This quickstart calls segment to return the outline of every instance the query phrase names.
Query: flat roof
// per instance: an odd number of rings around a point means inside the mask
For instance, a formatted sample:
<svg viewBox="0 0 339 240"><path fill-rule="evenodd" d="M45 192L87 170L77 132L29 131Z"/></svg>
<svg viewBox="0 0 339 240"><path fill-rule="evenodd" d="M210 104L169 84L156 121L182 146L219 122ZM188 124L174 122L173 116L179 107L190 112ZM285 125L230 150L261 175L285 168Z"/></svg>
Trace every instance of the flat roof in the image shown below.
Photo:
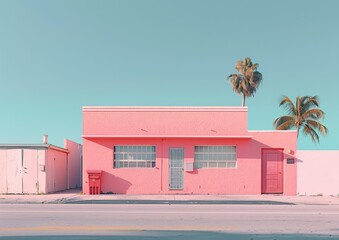
<svg viewBox="0 0 339 240"><path fill-rule="evenodd" d="M289 132L295 132L298 130L248 130L248 132L265 132L274 133Z"/></svg>
<svg viewBox="0 0 339 240"><path fill-rule="evenodd" d="M246 135L240 136L242 135L236 136L222 136L204 135L82 135L82 138L209 138L228 139L250 139L253 137L251 136Z"/></svg>
<svg viewBox="0 0 339 240"><path fill-rule="evenodd" d="M83 106L82 108L84 112L97 112L104 111L102 112L111 111L157 111L162 112L160 111L166 112L170 111L187 112L208 112L212 111L215 112L219 111L224 112L248 112L248 107L237 107L233 106L229 107L217 106Z"/></svg>
<svg viewBox="0 0 339 240"><path fill-rule="evenodd" d="M50 144L0 144L0 149L16 149L20 148L29 149L38 149L49 148L60 151L68 153L68 150L64 148L60 147Z"/></svg>

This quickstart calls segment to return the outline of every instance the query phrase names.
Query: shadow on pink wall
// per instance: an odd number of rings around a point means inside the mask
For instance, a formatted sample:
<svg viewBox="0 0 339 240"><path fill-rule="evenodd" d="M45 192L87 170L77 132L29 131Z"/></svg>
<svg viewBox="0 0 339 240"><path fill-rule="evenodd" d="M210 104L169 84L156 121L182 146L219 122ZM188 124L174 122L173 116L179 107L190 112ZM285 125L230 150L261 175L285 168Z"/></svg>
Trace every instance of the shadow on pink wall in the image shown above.
<svg viewBox="0 0 339 240"><path fill-rule="evenodd" d="M101 193L112 194L126 194L128 189L129 189L132 184L128 181L125 180L110 173L104 171L102 172ZM110 184L113 183L116 185L114 186L118 186L115 191L116 192L113 192L110 190L111 189L106 187L107 183L108 183L110 187Z"/></svg>

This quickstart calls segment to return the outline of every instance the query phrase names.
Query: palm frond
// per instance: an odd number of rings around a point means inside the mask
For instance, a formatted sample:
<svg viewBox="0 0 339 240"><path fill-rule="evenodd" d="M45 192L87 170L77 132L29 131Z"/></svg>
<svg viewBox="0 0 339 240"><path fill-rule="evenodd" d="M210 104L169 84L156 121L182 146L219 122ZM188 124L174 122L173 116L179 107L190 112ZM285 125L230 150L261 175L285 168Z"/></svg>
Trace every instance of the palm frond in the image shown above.
<svg viewBox="0 0 339 240"><path fill-rule="evenodd" d="M275 120L273 124L276 130L288 130L294 128L292 127L296 127L295 120L295 118L291 116L281 116Z"/></svg>
<svg viewBox="0 0 339 240"><path fill-rule="evenodd" d="M312 141L316 143L317 141L319 144L319 136L316 131L312 128L313 127L307 124L306 123L303 127L303 134L307 136L308 135L310 135L312 139Z"/></svg>
<svg viewBox="0 0 339 240"><path fill-rule="evenodd" d="M248 67L252 67L252 63L251 58L247 57L245 59L245 66Z"/></svg>
<svg viewBox="0 0 339 240"><path fill-rule="evenodd" d="M314 108L315 107L319 107L319 101L317 96L312 96L314 97L308 96L306 96L302 98L302 103L300 111L301 115L302 114L310 109Z"/></svg>
<svg viewBox="0 0 339 240"><path fill-rule="evenodd" d="M312 108L314 109L309 109L301 115L301 118L306 120L307 119L312 119L316 120L320 119L324 119L325 115L325 112L320 109L316 108Z"/></svg>
<svg viewBox="0 0 339 240"><path fill-rule="evenodd" d="M235 78L237 74L230 74L229 77L228 75L226 79L229 81L233 81L231 80Z"/></svg>
<svg viewBox="0 0 339 240"><path fill-rule="evenodd" d="M228 76L227 79L229 81L232 86L232 91L235 92L239 93L238 88L239 90L239 84L241 81L241 79L242 75L238 74L232 74Z"/></svg>
<svg viewBox="0 0 339 240"><path fill-rule="evenodd" d="M262 74L260 72L256 71L255 72L254 71L250 82L251 86L256 87L254 88L258 88L262 81Z"/></svg>
<svg viewBox="0 0 339 240"><path fill-rule="evenodd" d="M252 67L247 67L245 68L246 72L245 72L247 76L248 76L252 75L253 71Z"/></svg>
<svg viewBox="0 0 339 240"><path fill-rule="evenodd" d="M318 96L312 96L314 97L309 96L307 99L307 102L306 100L305 105L312 107L317 106L315 107L319 107L319 100Z"/></svg>
<svg viewBox="0 0 339 240"><path fill-rule="evenodd" d="M242 74L244 74L243 68L244 70L245 65L243 61L239 61L236 63L235 70L241 73Z"/></svg>
<svg viewBox="0 0 339 240"><path fill-rule="evenodd" d="M289 114L296 116L297 116L297 111L296 107L289 97L285 96L283 96L280 102L279 106L283 106L283 107L288 113Z"/></svg>
<svg viewBox="0 0 339 240"><path fill-rule="evenodd" d="M315 129L320 133L323 135L326 135L328 131L328 129L322 124L317 121L311 120L306 120L306 124L310 126L314 129Z"/></svg>
<svg viewBox="0 0 339 240"><path fill-rule="evenodd" d="M296 111L296 115L297 117L300 116L301 103L303 99L301 98L303 97L298 96L296 99L296 104L295 105Z"/></svg>
<svg viewBox="0 0 339 240"><path fill-rule="evenodd" d="M254 63L252 66L253 71L255 71L259 66L259 64L258 63Z"/></svg>

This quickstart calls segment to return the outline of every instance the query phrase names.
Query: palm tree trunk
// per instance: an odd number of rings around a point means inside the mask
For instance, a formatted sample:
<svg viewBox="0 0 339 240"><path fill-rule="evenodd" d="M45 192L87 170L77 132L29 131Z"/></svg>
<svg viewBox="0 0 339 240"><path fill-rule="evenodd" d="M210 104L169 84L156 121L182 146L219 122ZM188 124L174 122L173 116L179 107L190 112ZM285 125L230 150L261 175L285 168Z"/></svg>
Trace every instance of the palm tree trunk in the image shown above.
<svg viewBox="0 0 339 240"><path fill-rule="evenodd" d="M242 107L246 106L245 105L246 96L243 94L242 103Z"/></svg>

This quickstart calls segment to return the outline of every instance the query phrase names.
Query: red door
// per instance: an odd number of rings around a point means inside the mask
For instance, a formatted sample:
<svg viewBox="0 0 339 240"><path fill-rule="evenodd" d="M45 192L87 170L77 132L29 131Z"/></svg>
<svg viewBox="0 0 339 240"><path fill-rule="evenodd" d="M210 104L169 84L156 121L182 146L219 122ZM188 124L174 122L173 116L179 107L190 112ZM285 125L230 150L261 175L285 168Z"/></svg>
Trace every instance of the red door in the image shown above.
<svg viewBox="0 0 339 240"><path fill-rule="evenodd" d="M283 193L283 150L281 149L262 149L262 193L270 194L271 193Z"/></svg>

